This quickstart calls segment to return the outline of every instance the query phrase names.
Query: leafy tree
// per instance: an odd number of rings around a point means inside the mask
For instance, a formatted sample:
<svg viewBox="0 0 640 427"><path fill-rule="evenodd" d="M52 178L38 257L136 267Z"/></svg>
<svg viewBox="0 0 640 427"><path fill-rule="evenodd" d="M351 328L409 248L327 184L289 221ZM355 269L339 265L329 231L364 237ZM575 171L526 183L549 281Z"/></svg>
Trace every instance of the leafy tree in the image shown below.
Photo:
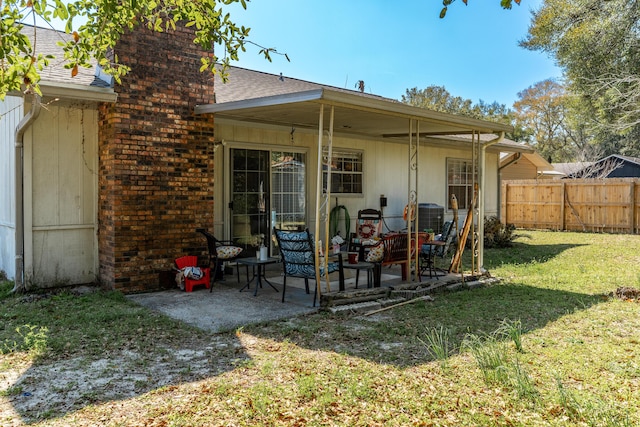
<svg viewBox="0 0 640 427"><path fill-rule="evenodd" d="M2 8L2 22L0 26L0 101L9 91L32 90L39 93L40 72L52 58L37 54L35 33L31 39L24 33L24 23L29 22L35 26L38 18L49 24L54 20L60 20L65 23L65 32L73 35L72 39L64 44L64 59L71 74L76 75L79 66L88 67L93 57L103 69L118 81L129 69L128 65L120 63L117 56L113 55L113 50L122 34L141 24L158 33L173 29L179 24L194 28L195 34L193 42L208 51L212 51L215 44L220 44L225 51L221 61L226 67L230 60L237 60L239 52L244 51L250 29L236 24L223 10L223 6L238 2L246 9L246 0L204 0L194 1L172 0L78 0L67 2L60 0L5 0L0 4ZM212 60L203 57L201 71L217 72L214 65L221 59L216 57ZM276 51L258 46L267 59Z"/></svg>
<svg viewBox="0 0 640 427"><path fill-rule="evenodd" d="M583 102L589 104L600 125L606 125L615 131L629 132L640 123L640 0L546 0L539 10L535 12L526 39L520 43L526 49L548 52L565 71L571 90L583 97Z"/></svg>
<svg viewBox="0 0 640 427"><path fill-rule="evenodd" d="M519 124L531 132L527 141L534 147L541 156L554 162L564 162L571 161L575 153L575 142L573 138L578 136L569 128L569 96L562 85L551 79L547 79L532 86L518 93L518 100L514 103L515 113Z"/></svg>
<svg viewBox="0 0 640 427"><path fill-rule="evenodd" d="M469 99L465 99L451 95L444 86L437 86L433 85L419 91L416 87L411 89L407 89L405 95L402 95L401 102L419 107L447 113L461 114L472 117L478 117L479 111L473 106L473 102Z"/></svg>
<svg viewBox="0 0 640 427"><path fill-rule="evenodd" d="M424 89L420 90L415 87L406 90L405 95L402 95L401 101L406 104L441 112L460 115L507 124L514 124L514 112L502 104L495 102L489 104L481 100L475 105L472 100L454 96L448 92L444 86L431 85ZM506 136L511 139L518 140L525 131L517 127L515 133Z"/></svg>
<svg viewBox="0 0 640 427"><path fill-rule="evenodd" d="M519 5L520 5L521 0L500 0L500 3L504 10L505 9L511 9L514 2ZM440 18L444 18L445 17L448 10L448 6L449 6L456 0L443 0L443 7L440 13ZM465 5L469 4L468 3L468 0L462 0Z"/></svg>

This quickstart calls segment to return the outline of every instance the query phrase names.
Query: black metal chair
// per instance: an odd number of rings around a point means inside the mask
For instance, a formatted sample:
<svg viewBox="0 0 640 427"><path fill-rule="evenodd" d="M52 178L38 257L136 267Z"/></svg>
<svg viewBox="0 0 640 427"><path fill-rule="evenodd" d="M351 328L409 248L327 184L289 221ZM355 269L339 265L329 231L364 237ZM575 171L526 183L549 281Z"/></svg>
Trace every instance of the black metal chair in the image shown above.
<svg viewBox="0 0 640 427"><path fill-rule="evenodd" d="M218 240L214 235L210 233L203 228L197 228L196 232L203 234L207 240L207 243L210 260L210 264L214 265L212 276L212 286L215 281L224 262L232 261L239 257L243 249L243 248L235 244L231 241ZM239 267L237 269L238 282L240 282ZM210 293L213 289L213 286L210 287Z"/></svg>
<svg viewBox="0 0 640 427"><path fill-rule="evenodd" d="M284 273L282 296L282 301L284 303L287 277L291 277L304 278L306 291L309 294L309 279L316 280L315 270L315 253L314 246L311 235L307 228L303 231L295 231L274 229L274 231L282 260ZM327 274L334 272L341 271L338 263L333 262L328 264L326 271L323 264L320 268L320 276L323 277ZM316 282L313 305L315 307L317 297L318 283Z"/></svg>
<svg viewBox="0 0 640 427"><path fill-rule="evenodd" d="M427 269L431 278L434 276L438 279L437 269L435 265L435 258L438 257L444 260L444 259L448 254L453 242L456 242L456 233L454 232L453 221L446 221L443 226L442 233L435 236L434 240L440 242L444 242L437 245L426 243L421 246L420 255L420 278Z"/></svg>

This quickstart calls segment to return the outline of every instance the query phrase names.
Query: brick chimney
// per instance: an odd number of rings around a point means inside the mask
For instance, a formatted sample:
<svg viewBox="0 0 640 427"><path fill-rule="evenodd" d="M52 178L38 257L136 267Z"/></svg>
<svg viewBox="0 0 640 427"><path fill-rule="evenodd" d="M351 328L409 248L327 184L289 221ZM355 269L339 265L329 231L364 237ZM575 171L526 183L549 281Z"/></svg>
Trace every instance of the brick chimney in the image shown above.
<svg viewBox="0 0 640 427"><path fill-rule="evenodd" d="M170 270L176 257L187 254L202 255L206 253L206 241L194 231L196 227L213 228L214 153L213 148L214 131L212 115L194 116L194 106L214 102L213 76L208 72L199 72L202 50L192 43L193 31L183 27L163 33L155 33L141 26L133 31L124 35L115 50L121 62L130 66L132 71L114 86L119 98L116 103L101 105L99 124L99 241L100 281L107 287L125 292L147 291L159 288L159 273Z"/></svg>

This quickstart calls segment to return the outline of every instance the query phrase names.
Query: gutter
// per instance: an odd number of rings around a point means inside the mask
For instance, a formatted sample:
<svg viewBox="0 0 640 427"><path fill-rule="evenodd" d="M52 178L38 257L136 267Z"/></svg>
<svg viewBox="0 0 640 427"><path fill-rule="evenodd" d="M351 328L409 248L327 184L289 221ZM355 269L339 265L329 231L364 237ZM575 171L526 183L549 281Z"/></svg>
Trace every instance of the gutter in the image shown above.
<svg viewBox="0 0 640 427"><path fill-rule="evenodd" d="M98 87L56 82L52 83L48 82L41 82L39 85L43 95L47 97L71 100L76 100L96 102L102 102L115 103L118 96L111 87Z"/></svg>
<svg viewBox="0 0 640 427"><path fill-rule="evenodd" d="M518 152L516 152L514 158L504 165L498 167L498 172L516 162L522 157L522 153Z"/></svg>
<svg viewBox="0 0 640 427"><path fill-rule="evenodd" d="M479 207L478 224L478 236L479 242L478 249L478 269L483 275L486 271L484 268L484 218L485 206L484 193L478 196ZM499 133L499 137L482 144L480 148L480 163L482 166L480 179L480 188L483 193L484 191L486 179L485 171L486 167L485 162L486 149L490 146L499 143L504 140L505 131Z"/></svg>
<svg viewBox="0 0 640 427"><path fill-rule="evenodd" d="M28 127L36 120L40 113L41 109L41 96L34 94L30 111L20 120L15 130L15 197L16 201L15 208L15 274L14 287L12 293L26 290L24 280L24 197L23 178L24 160L23 151L24 146L23 141L24 135Z"/></svg>

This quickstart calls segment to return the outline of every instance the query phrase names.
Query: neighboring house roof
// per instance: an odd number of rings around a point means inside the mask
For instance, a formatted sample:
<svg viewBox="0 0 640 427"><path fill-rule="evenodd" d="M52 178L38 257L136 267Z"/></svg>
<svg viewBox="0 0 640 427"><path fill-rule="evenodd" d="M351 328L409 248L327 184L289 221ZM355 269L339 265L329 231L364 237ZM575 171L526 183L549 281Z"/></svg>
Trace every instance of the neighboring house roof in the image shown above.
<svg viewBox="0 0 640 427"><path fill-rule="evenodd" d="M634 164L640 165L640 158L636 157L627 156L615 154L608 157L615 157Z"/></svg>
<svg viewBox="0 0 640 427"><path fill-rule="evenodd" d="M531 164L535 166L538 171L554 171L554 167L547 161L535 151L530 152L522 152L518 158L523 158L529 161ZM511 162L517 160L517 154L513 153L501 153L500 160L500 167L503 167Z"/></svg>
<svg viewBox="0 0 640 427"><path fill-rule="evenodd" d="M565 176L563 173L555 171L552 165L536 152L532 149L528 152L501 153L500 157L499 168L504 179L508 180L519 179L557 178Z"/></svg>
<svg viewBox="0 0 640 427"><path fill-rule="evenodd" d="M553 168L558 172L562 173L567 176L577 172L591 165L595 162L566 162L564 163L552 163Z"/></svg>
<svg viewBox="0 0 640 427"><path fill-rule="evenodd" d="M586 162L566 175L570 178L594 178L623 177L640 177L640 158L614 154L593 162Z"/></svg>

